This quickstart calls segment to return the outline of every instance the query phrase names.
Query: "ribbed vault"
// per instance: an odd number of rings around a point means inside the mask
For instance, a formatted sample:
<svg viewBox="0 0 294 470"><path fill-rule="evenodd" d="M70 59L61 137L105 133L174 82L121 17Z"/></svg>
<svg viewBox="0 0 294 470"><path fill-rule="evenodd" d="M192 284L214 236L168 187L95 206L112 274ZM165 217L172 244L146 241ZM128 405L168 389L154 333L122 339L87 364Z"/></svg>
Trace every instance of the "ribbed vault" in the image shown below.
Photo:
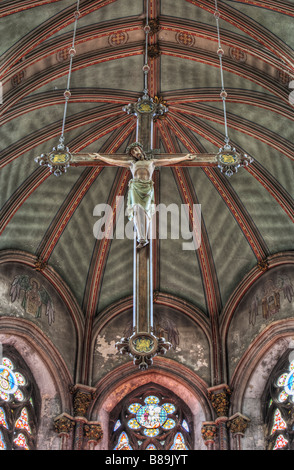
<svg viewBox="0 0 294 470"><path fill-rule="evenodd" d="M173 296L197 308L209 322L212 336L217 344L219 317L234 291L250 270L271 256L293 249L293 170L294 148L293 130L294 110L289 100L289 84L294 77L293 3L287 1L219 0L222 44L225 54L223 60L230 138L235 147L253 157L255 162L229 179L216 168L164 168L155 172L156 200L165 204L202 204L202 242L198 252L183 252L180 240L158 240L154 247L154 290L162 295ZM3 38L1 67L4 101L0 108L1 126L1 250L21 250L46 262L58 273L74 294L85 319L84 361L90 352L93 324L105 310L132 296L132 246L128 239L96 240L93 235L93 209L97 204L108 203L117 212L116 198L126 195L130 174L123 168L73 167L60 179L50 175L49 169L36 166L34 158L57 144L61 130L68 63L68 49L71 43L75 1L46 0L22 1L4 0L0 7ZM68 116L66 123L66 141L71 151L124 152L128 144L135 139L135 118L126 114L121 107L137 100L143 89L144 25L144 2L124 0L82 0L78 25ZM154 146L164 152L213 152L223 145L224 134L220 87L219 63L213 0L150 0L150 18L157 21L158 28L149 39L157 53L150 59L149 94L164 99L169 109L165 119L156 120L154 128ZM24 27L24 32L11 30L12 21ZM283 24L279 38L274 25L277 20Z"/></svg>

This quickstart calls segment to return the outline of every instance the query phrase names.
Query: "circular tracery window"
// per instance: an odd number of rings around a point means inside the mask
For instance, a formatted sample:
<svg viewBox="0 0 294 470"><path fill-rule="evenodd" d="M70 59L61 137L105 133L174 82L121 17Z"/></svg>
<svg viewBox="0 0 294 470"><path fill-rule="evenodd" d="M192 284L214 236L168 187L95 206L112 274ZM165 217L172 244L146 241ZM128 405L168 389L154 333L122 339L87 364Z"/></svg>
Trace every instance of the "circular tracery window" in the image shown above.
<svg viewBox="0 0 294 470"><path fill-rule="evenodd" d="M122 401L114 410L112 414L110 434L111 432L111 447L115 450L185 450L192 448L192 429L191 414L187 406L178 397L174 396L169 392L164 393L163 390L150 387L142 393L133 394Z"/></svg>

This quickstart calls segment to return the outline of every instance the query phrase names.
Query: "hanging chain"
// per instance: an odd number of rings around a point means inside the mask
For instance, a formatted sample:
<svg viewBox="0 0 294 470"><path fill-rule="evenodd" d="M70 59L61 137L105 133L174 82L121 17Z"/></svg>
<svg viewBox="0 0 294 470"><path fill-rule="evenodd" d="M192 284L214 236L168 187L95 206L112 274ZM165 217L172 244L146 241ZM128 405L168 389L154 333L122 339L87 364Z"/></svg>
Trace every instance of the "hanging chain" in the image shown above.
<svg viewBox="0 0 294 470"><path fill-rule="evenodd" d="M80 16L79 8L80 4L80 0L77 0L76 10L74 13L74 18L75 18L73 35L72 44L69 50L70 61L69 66L66 89L64 93L65 102L63 118L61 135L59 141L58 149L64 149L64 145L65 137L64 137L66 117L67 114L68 102L71 96L70 88L70 84L72 71L72 67L73 59L76 54L75 43L77 27L77 23Z"/></svg>
<svg viewBox="0 0 294 470"><path fill-rule="evenodd" d="M144 91L143 89L144 94L143 99L148 99L148 75L150 68L148 64L148 53L149 35L150 31L149 20L149 2L150 1L146 0L146 21L144 29L145 35L145 56L143 69L144 75Z"/></svg>
<svg viewBox="0 0 294 470"><path fill-rule="evenodd" d="M224 86L223 64L222 59L224 52L222 48L220 34L220 30L219 23L220 13L218 10L217 0L215 0L215 10L214 14L216 21L218 40L218 48L217 53L219 57L220 66L221 82L221 87L222 87L220 95L222 99L223 105L224 118L225 132L225 142L227 146L229 145L229 141L227 121L226 108L226 103L227 93Z"/></svg>

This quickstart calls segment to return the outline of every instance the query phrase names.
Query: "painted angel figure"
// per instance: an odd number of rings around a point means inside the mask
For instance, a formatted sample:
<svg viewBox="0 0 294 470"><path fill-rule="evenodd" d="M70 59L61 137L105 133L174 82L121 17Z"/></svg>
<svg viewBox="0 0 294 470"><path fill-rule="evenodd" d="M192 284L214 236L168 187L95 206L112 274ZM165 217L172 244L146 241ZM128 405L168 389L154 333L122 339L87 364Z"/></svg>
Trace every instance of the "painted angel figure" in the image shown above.
<svg viewBox="0 0 294 470"><path fill-rule="evenodd" d="M132 174L132 178L129 183L127 207L126 211L129 220L133 220L136 230L138 243L137 248L141 248L149 243L148 234L151 218L155 212L154 195L154 191L152 177L155 167L167 165L187 160L191 160L195 157L191 154L179 157L167 157L163 159L154 159L150 157L144 152L143 147L138 141L130 145L126 151L132 159L130 160L121 160L107 156L102 156L99 154L94 154L94 159L101 160L112 165L125 167L129 168Z"/></svg>
<svg viewBox="0 0 294 470"><path fill-rule="evenodd" d="M25 312L35 316L35 318L39 318L41 314L43 304L46 308L46 315L48 318L48 324L51 325L54 321L55 318L53 304L51 297L43 286L40 286L39 282L35 278L31 278L27 275L16 275L11 285L10 292L11 302L13 303L17 299L19 299L22 290L24 293L21 305L24 308Z"/></svg>

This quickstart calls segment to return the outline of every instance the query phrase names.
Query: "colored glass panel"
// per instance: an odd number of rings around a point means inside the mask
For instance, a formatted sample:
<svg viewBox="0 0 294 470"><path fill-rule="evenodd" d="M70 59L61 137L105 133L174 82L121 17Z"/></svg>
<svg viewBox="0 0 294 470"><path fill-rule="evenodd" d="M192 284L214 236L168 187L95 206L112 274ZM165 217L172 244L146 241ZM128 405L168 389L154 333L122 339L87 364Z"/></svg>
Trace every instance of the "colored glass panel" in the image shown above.
<svg viewBox="0 0 294 470"><path fill-rule="evenodd" d="M164 424L167 418L167 414L164 408L160 406L152 404L150 404L140 408L136 415L136 419L138 423L146 428L156 428Z"/></svg>
<svg viewBox="0 0 294 470"><path fill-rule="evenodd" d="M21 374L17 372L15 372L15 376L16 378L17 384L22 386L25 385L26 381L25 383L25 379L22 374Z"/></svg>
<svg viewBox="0 0 294 470"><path fill-rule="evenodd" d="M9 395L6 393L5 393L0 390L0 397L2 400L9 401Z"/></svg>
<svg viewBox="0 0 294 470"><path fill-rule="evenodd" d="M30 433L31 433L31 429L28 422L28 414L26 408L23 408L20 416L17 420L15 426L16 428L21 429L25 429Z"/></svg>
<svg viewBox="0 0 294 470"><path fill-rule="evenodd" d="M137 403L135 403L131 404L128 408L128 409L131 413L136 414L139 409L140 409L142 405L141 405Z"/></svg>
<svg viewBox="0 0 294 470"><path fill-rule="evenodd" d="M13 365L12 361L9 359L5 357L2 360L2 365L8 368L12 369L14 368Z"/></svg>
<svg viewBox="0 0 294 470"><path fill-rule="evenodd" d="M128 424L128 426L132 429L139 429L141 426L134 417L133 419L129 420L127 424Z"/></svg>
<svg viewBox="0 0 294 470"><path fill-rule="evenodd" d="M283 390L279 395L280 396L278 398L279 402L283 402L287 400L288 396L288 394Z"/></svg>
<svg viewBox="0 0 294 470"><path fill-rule="evenodd" d="M294 393L294 370L288 374L285 385L285 390L289 395L293 395Z"/></svg>
<svg viewBox="0 0 294 470"><path fill-rule="evenodd" d="M5 413L3 409L4 408L0 408L0 424L6 428L8 428L7 419L6 421Z"/></svg>
<svg viewBox="0 0 294 470"><path fill-rule="evenodd" d="M144 429L144 431L143 431L146 436L151 437L156 437L159 433L159 429L146 429L148 428Z"/></svg>
<svg viewBox="0 0 294 470"><path fill-rule="evenodd" d="M156 446L153 444L149 444L146 448L146 450L157 450Z"/></svg>
<svg viewBox="0 0 294 470"><path fill-rule="evenodd" d="M273 401L274 400L270 399L269 404L269 409L271 405L272 405Z"/></svg>
<svg viewBox="0 0 294 470"><path fill-rule="evenodd" d="M188 432L189 432L189 428L188 424L186 420L183 420L182 425L183 428Z"/></svg>
<svg viewBox="0 0 294 470"><path fill-rule="evenodd" d="M276 440L275 443L273 450L281 449L281 448L285 447L288 443L288 442L284 437L283 435L279 435Z"/></svg>
<svg viewBox="0 0 294 470"><path fill-rule="evenodd" d="M5 366L1 365L0 368L0 390L5 393L10 394L14 394L18 387L17 382L15 375L11 369Z"/></svg>
<svg viewBox="0 0 294 470"><path fill-rule="evenodd" d="M29 450L28 443L27 445L26 437L22 434L21 433L14 439L14 443L20 447L25 448L23 449Z"/></svg>
<svg viewBox="0 0 294 470"><path fill-rule="evenodd" d="M181 433L177 433L174 439L174 442L170 449L171 450L187 450L188 448L185 443L183 435Z"/></svg>
<svg viewBox="0 0 294 470"><path fill-rule="evenodd" d="M124 432L120 434L119 438L118 443L115 447L114 450L133 450L129 443L129 440L127 434Z"/></svg>
<svg viewBox="0 0 294 470"><path fill-rule="evenodd" d="M286 382L288 374L286 373L283 374L278 378L277 383L278 386L284 386Z"/></svg>
<svg viewBox="0 0 294 470"><path fill-rule="evenodd" d="M175 422L174 420L169 418L162 426L165 430L169 429L173 429L174 428L176 423Z"/></svg>
<svg viewBox="0 0 294 470"><path fill-rule="evenodd" d="M166 403L161 406L166 410L166 412L169 414L174 413L176 408L175 407L173 404L169 403Z"/></svg>
<svg viewBox="0 0 294 470"><path fill-rule="evenodd" d="M284 420L283 420L279 409L276 409L274 416L274 422L271 433L272 434L277 430L282 430L287 428L287 426Z"/></svg>
<svg viewBox="0 0 294 470"><path fill-rule="evenodd" d="M22 401L24 400L24 396L22 392L18 389L14 394L14 396L18 401Z"/></svg>
<svg viewBox="0 0 294 470"><path fill-rule="evenodd" d="M155 396L149 396L145 398L144 402L148 405L154 404L158 404L159 402L159 398Z"/></svg>
<svg viewBox="0 0 294 470"><path fill-rule="evenodd" d="M116 431L121 425L121 424L120 420L118 420L115 425L114 427L114 431Z"/></svg>
<svg viewBox="0 0 294 470"><path fill-rule="evenodd" d="M0 450L4 450L6 449L6 445L4 440L2 432L0 430Z"/></svg>

